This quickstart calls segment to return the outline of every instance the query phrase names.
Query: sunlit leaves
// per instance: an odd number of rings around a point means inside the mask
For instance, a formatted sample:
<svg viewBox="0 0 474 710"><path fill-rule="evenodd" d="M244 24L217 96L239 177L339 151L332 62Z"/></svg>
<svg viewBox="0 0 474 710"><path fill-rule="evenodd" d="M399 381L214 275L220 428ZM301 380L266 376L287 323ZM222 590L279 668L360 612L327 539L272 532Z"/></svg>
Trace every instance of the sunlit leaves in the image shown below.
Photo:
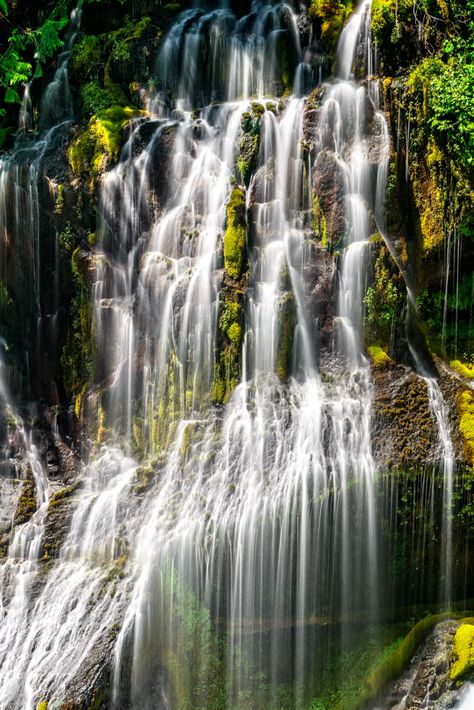
<svg viewBox="0 0 474 710"><path fill-rule="evenodd" d="M21 102L18 87L27 82L33 77L38 79L43 73L42 65L49 59L53 57L63 44L61 34L68 22L67 4L62 0L56 6L41 26L35 29L14 27L8 40L8 47L0 58L0 86L4 86L4 103L16 103ZM0 11L7 15L8 9L6 0L0 0ZM32 58L36 60L36 66L33 70Z"/></svg>

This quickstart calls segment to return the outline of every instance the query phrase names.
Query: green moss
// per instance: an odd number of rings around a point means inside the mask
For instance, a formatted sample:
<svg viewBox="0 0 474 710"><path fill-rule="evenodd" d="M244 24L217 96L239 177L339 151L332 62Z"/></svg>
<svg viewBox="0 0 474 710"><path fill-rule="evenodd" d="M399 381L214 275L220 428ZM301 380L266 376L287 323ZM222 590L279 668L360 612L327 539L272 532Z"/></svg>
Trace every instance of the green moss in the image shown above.
<svg viewBox="0 0 474 710"><path fill-rule="evenodd" d="M243 307L242 300L243 294L239 291L227 288L222 293L219 318L218 348L211 391L211 400L221 404L227 402L233 390L240 380L241 374L241 352L243 332Z"/></svg>
<svg viewBox="0 0 474 710"><path fill-rule="evenodd" d="M132 60L131 49L133 42L140 39L151 26L151 17L146 16L137 21L129 21L123 29L117 32L113 46L111 55L115 62L128 62Z"/></svg>
<svg viewBox="0 0 474 710"><path fill-rule="evenodd" d="M241 326L237 323L233 322L227 331L227 334L232 343L239 344L241 340L242 332Z"/></svg>
<svg viewBox="0 0 474 710"><path fill-rule="evenodd" d="M450 367L456 371L461 376L466 379L474 379L474 364L470 363L466 363L459 360L452 360L450 363Z"/></svg>
<svg viewBox="0 0 474 710"><path fill-rule="evenodd" d="M260 134L258 133L244 132L241 137L239 145L239 156L237 160L237 166L241 177L245 184L249 185L251 177L256 168L260 142Z"/></svg>
<svg viewBox="0 0 474 710"><path fill-rule="evenodd" d="M72 75L80 83L94 78L97 79L102 72L107 62L114 61L118 63L131 61L133 43L141 39L151 26L151 17L145 16L137 20L128 18L124 26L115 31L97 35L85 35L77 42L73 50L71 63Z"/></svg>
<svg viewBox="0 0 474 710"><path fill-rule="evenodd" d="M101 87L97 81L92 81L82 86L81 91L81 95L83 103L83 111L85 116L90 117L99 112L107 109L111 107L116 103L115 98L108 90Z"/></svg>
<svg viewBox="0 0 474 710"><path fill-rule="evenodd" d="M110 162L117 162L124 139L123 129L133 118L143 113L134 107L112 106L99 112L91 118L87 127L72 143L68 150L68 159L73 173L78 176L87 175L94 177L103 172Z"/></svg>
<svg viewBox="0 0 474 710"><path fill-rule="evenodd" d="M374 366L377 368L382 369L393 363L392 359L389 357L383 348L377 345L373 345L368 347L368 352L370 356Z"/></svg>
<svg viewBox="0 0 474 710"><path fill-rule="evenodd" d="M245 263L246 238L247 232L245 195L240 188L234 186L227 208L227 224L224 239L224 266L229 276L233 279L237 279L241 276Z"/></svg>
<svg viewBox="0 0 474 710"><path fill-rule="evenodd" d="M456 659L452 665L450 671L450 676L452 680L457 680L470 672L474 671L474 625L464 623L459 626L455 633L453 646L454 654Z"/></svg>
<svg viewBox="0 0 474 710"><path fill-rule="evenodd" d="M31 472L29 476L25 481L23 481L20 495L18 500L17 507L15 514L14 523L16 525L22 524L28 521L37 510L37 502L34 481Z"/></svg>
<svg viewBox="0 0 474 710"><path fill-rule="evenodd" d="M80 486L80 482L77 482L65 487L54 493L49 502L49 508L58 507L65 499L69 498L77 491Z"/></svg>
<svg viewBox="0 0 474 710"><path fill-rule="evenodd" d="M84 173L89 173L90 171L95 148L95 141L93 135L87 130L83 132L73 141L68 150L68 161L73 173L77 176L79 176Z"/></svg>
<svg viewBox="0 0 474 710"><path fill-rule="evenodd" d="M95 172L103 168L103 154L104 152L114 161L118 160L123 141L123 129L131 119L141 113L134 107L126 107L114 106L99 113L91 119L90 129L92 133L96 138L96 149L93 160L93 168Z"/></svg>
<svg viewBox="0 0 474 710"><path fill-rule="evenodd" d="M470 391L463 391L459 396L458 401L458 405L460 417L460 429L462 436L466 453L470 461L474 464L474 392Z"/></svg>

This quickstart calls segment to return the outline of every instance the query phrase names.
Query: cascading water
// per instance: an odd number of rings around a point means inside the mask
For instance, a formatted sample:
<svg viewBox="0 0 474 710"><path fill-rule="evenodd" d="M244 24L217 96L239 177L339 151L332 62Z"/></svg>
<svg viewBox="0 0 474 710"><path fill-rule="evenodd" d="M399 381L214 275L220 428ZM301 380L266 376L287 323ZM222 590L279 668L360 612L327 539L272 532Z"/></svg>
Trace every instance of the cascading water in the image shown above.
<svg viewBox="0 0 474 710"><path fill-rule="evenodd" d="M43 346L42 339L54 342L57 312L46 312L41 300L41 243L40 214L42 210L40 188L43 162L46 156L58 149L57 140L61 140L61 130L73 119L72 102L69 87L67 70L72 48L80 26L80 10L74 10L71 14L71 23L63 48L58 58L58 68L52 81L47 86L42 97L39 127L39 134L33 134L33 121L31 113L31 81L25 88L20 113L19 126L13 151L0 159L0 217L1 283L4 293L9 293L15 302L17 318L24 323L25 339L25 350L30 347L34 350L33 359ZM25 351L25 365L28 369L30 354ZM57 292L53 301L57 310ZM51 359L55 359L56 353L48 353ZM27 334L32 332L34 336L28 341ZM42 366L48 367L45 357Z"/></svg>
<svg viewBox="0 0 474 710"><path fill-rule="evenodd" d="M44 699L53 707L73 697L83 700L77 678L90 687L108 662L113 708L208 708L216 695L226 698L219 707L278 708L289 691L293 707L304 707L330 647L338 653L346 647L352 618L361 615L365 623L377 623L382 603L376 471L371 442L372 380L363 345L363 317L371 234L382 226L389 148L388 128L379 104L370 37L370 2L364 0L346 25L337 47L337 79L324 86L315 146L305 147L306 91L317 71L304 62L296 15L288 5L256 3L251 14L238 20L229 9L184 11L164 41L156 66L162 89L148 101L153 120L136 119L117 166L102 179L94 290L94 330L97 346L97 388L90 390L85 405L90 424L98 416L100 448L84 468L69 529L58 558L30 597L22 578L34 573L40 542L31 554L19 544L32 533L39 542L49 496L47 480L25 444L40 497L36 517L17 532L8 556L16 557L18 603L6 603L0 638L0 697L7 708L33 708ZM311 225L312 185L325 165L332 164L342 197L339 270L331 344L323 346L306 274L324 254L314 243ZM434 380L427 379L432 411L438 423L445 462L453 461L441 391ZM64 72L59 71L43 100L48 103L57 81L67 94ZM250 134L252 170L240 154ZM11 181L14 159L1 175ZM446 492L453 474L446 462Z"/></svg>

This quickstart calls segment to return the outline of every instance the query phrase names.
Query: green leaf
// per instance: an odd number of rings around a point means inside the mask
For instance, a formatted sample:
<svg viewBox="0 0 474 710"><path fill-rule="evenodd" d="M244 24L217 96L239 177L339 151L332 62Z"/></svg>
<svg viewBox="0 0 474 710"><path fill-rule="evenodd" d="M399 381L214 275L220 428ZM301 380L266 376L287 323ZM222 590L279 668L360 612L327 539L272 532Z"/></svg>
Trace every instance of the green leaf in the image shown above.
<svg viewBox="0 0 474 710"><path fill-rule="evenodd" d="M4 15L8 14L8 6L6 2L6 0L0 0L0 10Z"/></svg>
<svg viewBox="0 0 474 710"><path fill-rule="evenodd" d="M8 87L5 92L5 102L8 103L21 103L21 99L17 92L13 89L9 87Z"/></svg>

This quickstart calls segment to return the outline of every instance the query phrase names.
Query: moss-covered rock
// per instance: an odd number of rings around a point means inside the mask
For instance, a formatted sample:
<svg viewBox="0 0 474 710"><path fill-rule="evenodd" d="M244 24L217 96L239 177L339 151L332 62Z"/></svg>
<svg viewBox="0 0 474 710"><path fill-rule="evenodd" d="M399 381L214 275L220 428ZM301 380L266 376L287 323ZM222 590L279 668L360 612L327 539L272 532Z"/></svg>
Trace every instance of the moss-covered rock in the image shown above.
<svg viewBox="0 0 474 710"><path fill-rule="evenodd" d="M465 676L469 673L474 672L474 625L466 623L459 626L455 634L453 646L453 654L455 659L450 670L450 675L452 680L457 680Z"/></svg>
<svg viewBox="0 0 474 710"><path fill-rule="evenodd" d="M53 493L49 502L47 515L45 521L44 531L41 549L41 559L42 563L47 563L59 556L60 550L68 532L75 505L76 495L81 491L81 482L77 481L61 488Z"/></svg>
<svg viewBox="0 0 474 710"><path fill-rule="evenodd" d="M109 168L118 160L124 140L124 128L132 119L144 114L134 107L113 106L100 111L90 119L88 126L74 139L68 150L69 164L74 175L88 177L93 181L105 170Z"/></svg>
<svg viewBox="0 0 474 710"><path fill-rule="evenodd" d="M375 368L383 368L392 365L394 361L390 358L382 347L377 345L373 345L368 347L368 352Z"/></svg>
<svg viewBox="0 0 474 710"><path fill-rule="evenodd" d="M18 501L14 519L14 524L19 525L24 523L31 519L32 515L36 512L38 505L34 480L32 472L30 470L26 479L23 483Z"/></svg>
<svg viewBox="0 0 474 710"><path fill-rule="evenodd" d="M255 172L257 165L257 161L260 144L260 132L255 130L247 130L242 133L239 145L239 155L237 161L237 165L241 177L245 185L249 185L251 176Z"/></svg>
<svg viewBox="0 0 474 710"><path fill-rule="evenodd" d="M237 186L233 188L230 199L227 206L227 219L226 230L224 236L224 267L227 273L232 279L236 280L240 278L246 265L247 220L246 217L246 206L245 193Z"/></svg>
<svg viewBox="0 0 474 710"><path fill-rule="evenodd" d="M450 361L450 367L456 371L459 375L465 379L470 380L474 378L474 363L467 363L457 359Z"/></svg>
<svg viewBox="0 0 474 710"><path fill-rule="evenodd" d="M405 294L405 286L402 274L383 241L374 242L373 250L377 255L375 262L372 283L368 286L364 302L366 307L365 318L366 333L369 343L380 343L387 348L393 340L393 336L400 318L400 314L406 299Z"/></svg>
<svg viewBox="0 0 474 710"><path fill-rule="evenodd" d="M460 420L460 429L462 436L467 458L474 464L474 394L470 389L460 392L458 401Z"/></svg>
<svg viewBox="0 0 474 710"><path fill-rule="evenodd" d="M211 399L216 403L222 404L228 401L233 390L241 379L241 355L244 319L243 300L243 292L226 286L222 292L219 314L218 343L211 394Z"/></svg>

